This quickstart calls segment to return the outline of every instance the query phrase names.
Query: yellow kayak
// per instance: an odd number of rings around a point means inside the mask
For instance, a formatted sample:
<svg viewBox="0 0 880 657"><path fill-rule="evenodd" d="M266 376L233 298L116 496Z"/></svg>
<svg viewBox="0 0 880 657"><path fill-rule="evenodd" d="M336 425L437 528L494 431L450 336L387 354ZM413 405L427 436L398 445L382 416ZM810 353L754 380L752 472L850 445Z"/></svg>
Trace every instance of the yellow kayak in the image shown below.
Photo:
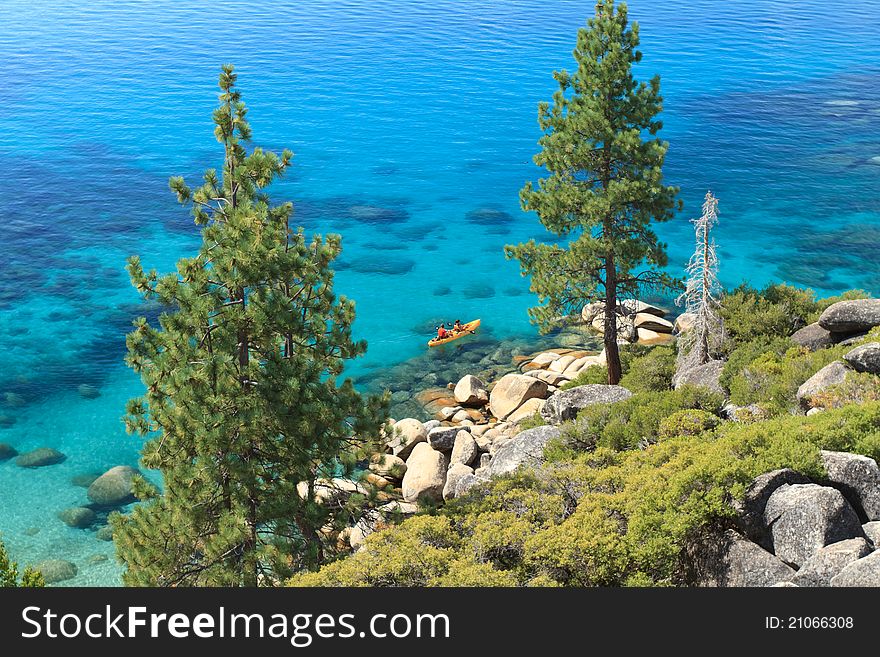
<svg viewBox="0 0 880 657"><path fill-rule="evenodd" d="M477 319L461 325L463 330L453 332L451 329L446 338L440 339L436 338L436 337L428 341L428 346L432 347L448 343L470 334L480 326L481 320Z"/></svg>

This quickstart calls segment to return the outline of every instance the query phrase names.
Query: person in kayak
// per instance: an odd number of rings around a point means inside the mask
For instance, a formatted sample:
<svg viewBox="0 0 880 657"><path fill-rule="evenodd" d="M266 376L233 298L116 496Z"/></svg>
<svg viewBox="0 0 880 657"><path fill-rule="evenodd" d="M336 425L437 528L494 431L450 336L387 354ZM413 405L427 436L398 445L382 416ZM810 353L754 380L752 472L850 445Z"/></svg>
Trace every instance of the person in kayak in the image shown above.
<svg viewBox="0 0 880 657"><path fill-rule="evenodd" d="M435 339L439 340L444 339L449 336L449 332L446 329L444 324L437 327L437 335Z"/></svg>
<svg viewBox="0 0 880 657"><path fill-rule="evenodd" d="M455 333L461 332L461 331L465 330L461 323L460 319L456 319L452 328L452 331Z"/></svg>

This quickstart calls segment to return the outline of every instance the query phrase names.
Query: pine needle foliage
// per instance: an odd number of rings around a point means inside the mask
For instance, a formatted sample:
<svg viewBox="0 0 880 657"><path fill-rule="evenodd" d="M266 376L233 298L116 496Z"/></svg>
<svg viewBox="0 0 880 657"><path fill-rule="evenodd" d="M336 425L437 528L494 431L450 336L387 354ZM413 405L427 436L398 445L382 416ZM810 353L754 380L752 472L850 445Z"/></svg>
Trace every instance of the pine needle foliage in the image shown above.
<svg viewBox="0 0 880 657"><path fill-rule="evenodd" d="M18 564L11 560L2 541L0 541L0 588L39 588L45 586L44 578L40 572L27 566L19 579Z"/></svg>
<svg viewBox="0 0 880 657"><path fill-rule="evenodd" d="M170 178L170 186L180 202L190 207L196 224L202 227L202 243L197 255L177 261L177 272L164 275L145 271L136 255L129 260L128 269L133 285L146 297L171 307L154 327L141 317L127 338L127 364L142 376L146 394L127 403L126 428L147 438L142 453L143 466L160 471L163 491L157 493L142 481L137 494L145 500L128 515L112 519L118 556L127 567L124 580L127 585L170 586L272 586L296 571L316 568L334 555L334 530L347 524L358 505L369 504L369 494L317 499L318 481L352 476L356 461L377 437L387 409L387 399L360 396L349 379L339 381L345 361L364 354L366 343L352 339L354 302L334 292L332 262L341 252L340 236L307 238L302 228L292 229L293 204L272 205L265 189L289 167L293 153L286 150L279 156L259 148L246 149L252 135L232 65L220 73L220 104L213 114L214 134L223 148L222 170L206 170L201 187L192 190L181 177Z"/></svg>

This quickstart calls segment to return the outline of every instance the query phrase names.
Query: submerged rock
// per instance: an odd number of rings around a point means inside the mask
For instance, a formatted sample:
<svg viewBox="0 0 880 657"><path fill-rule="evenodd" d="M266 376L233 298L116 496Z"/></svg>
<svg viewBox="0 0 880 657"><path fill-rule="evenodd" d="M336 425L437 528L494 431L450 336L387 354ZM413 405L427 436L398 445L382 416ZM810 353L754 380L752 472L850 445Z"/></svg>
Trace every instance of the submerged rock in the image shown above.
<svg viewBox="0 0 880 657"><path fill-rule="evenodd" d="M111 526L105 525L96 532L95 537L99 540L108 542L113 540L113 531Z"/></svg>
<svg viewBox="0 0 880 657"><path fill-rule="evenodd" d="M88 384L81 384L77 387L77 391L80 397L84 399L95 399L101 396L100 389L92 385Z"/></svg>
<svg viewBox="0 0 880 657"><path fill-rule="evenodd" d="M69 561L58 559L52 559L43 561L34 565L34 569L40 571L47 584L51 584L56 583L74 578L78 572L76 565Z"/></svg>
<svg viewBox="0 0 880 657"><path fill-rule="evenodd" d="M84 529L93 525L97 518L96 514L91 509L84 507L73 507L61 511L56 515L63 522L70 527L75 528Z"/></svg>
<svg viewBox="0 0 880 657"><path fill-rule="evenodd" d="M132 489L134 477L140 474L138 470L129 466L115 466L99 477L89 486L87 493L88 498L94 503L103 506L121 506L135 501Z"/></svg>
<svg viewBox="0 0 880 657"><path fill-rule="evenodd" d="M63 453L51 448L42 447L31 451L20 454L15 460L16 465L20 467L31 468L51 466L62 462L67 458Z"/></svg>
<svg viewBox="0 0 880 657"><path fill-rule="evenodd" d="M0 442L0 461L4 461L14 457L18 455L18 452L10 445L6 443Z"/></svg>

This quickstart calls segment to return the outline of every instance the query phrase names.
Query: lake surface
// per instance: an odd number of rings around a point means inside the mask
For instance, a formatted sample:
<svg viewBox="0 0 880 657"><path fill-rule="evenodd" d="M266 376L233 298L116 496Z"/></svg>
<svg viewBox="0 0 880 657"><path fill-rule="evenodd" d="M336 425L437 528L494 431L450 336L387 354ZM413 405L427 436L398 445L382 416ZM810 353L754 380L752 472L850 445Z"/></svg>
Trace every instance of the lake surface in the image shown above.
<svg viewBox="0 0 880 657"><path fill-rule="evenodd" d="M533 335L525 313L532 300L515 264L503 260L502 245L542 234L537 219L519 212L518 189L536 176L537 103L554 93L551 70L571 66L575 35L593 4L582 0L445 0L427 3L398 0L236 1L5 0L0 6L0 114L0 206L3 215L0 278L0 439L21 451L49 445L68 455L60 465L31 470L0 462L0 534L15 558L26 563L59 556L78 564L74 585L119 583L112 544L97 540L94 531L69 528L54 516L61 509L86 503L85 489L71 484L71 477L137 461L140 440L125 434L120 420L126 399L140 393L140 381L123 365L124 338L133 317L146 312L122 271L126 256L138 252L146 265L165 271L199 244L190 217L166 188L169 175L183 175L191 182L222 157L210 124L220 64L235 63L258 146L295 150L294 169L273 191L276 200L295 200L298 221L310 231L343 233L344 249L336 289L358 301L357 334L369 340L369 354L351 369L358 377L423 353L430 320L482 317L485 329L498 339ZM685 212L659 229L677 274L692 251L691 219L709 187L719 196L721 277L725 285L783 280L829 294L857 286L880 294L880 7L875 0L853 0L844 7L822 0L633 0L629 15L640 23L644 56L638 76L661 75L665 104L663 137L670 142L665 178L682 189Z"/></svg>

